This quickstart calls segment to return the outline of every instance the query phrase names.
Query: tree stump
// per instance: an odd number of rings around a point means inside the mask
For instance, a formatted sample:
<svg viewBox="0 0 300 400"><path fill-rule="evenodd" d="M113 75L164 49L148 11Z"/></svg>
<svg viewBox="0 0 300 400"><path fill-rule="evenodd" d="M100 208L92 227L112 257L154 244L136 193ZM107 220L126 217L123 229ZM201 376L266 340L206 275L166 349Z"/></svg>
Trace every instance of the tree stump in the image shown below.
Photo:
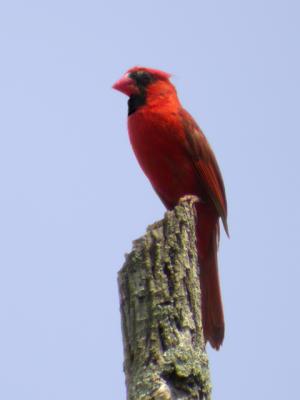
<svg viewBox="0 0 300 400"><path fill-rule="evenodd" d="M134 242L133 249L126 259L118 277L125 362L124 363L128 400L173 400L210 399L211 390L208 363L203 335L201 312L201 298L195 238L195 224L194 197L183 201L172 211L166 213L164 219L150 226L144 236Z"/></svg>

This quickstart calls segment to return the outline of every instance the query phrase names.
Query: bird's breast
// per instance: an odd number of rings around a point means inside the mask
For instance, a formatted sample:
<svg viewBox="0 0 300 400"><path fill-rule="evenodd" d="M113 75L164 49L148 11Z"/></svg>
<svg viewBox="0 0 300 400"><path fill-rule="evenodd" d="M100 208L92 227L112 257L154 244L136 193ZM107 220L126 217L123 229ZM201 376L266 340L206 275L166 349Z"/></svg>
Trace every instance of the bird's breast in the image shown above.
<svg viewBox="0 0 300 400"><path fill-rule="evenodd" d="M166 206L170 208L174 207L177 203L179 198L187 194L198 194L198 182L194 166L190 158L187 153L185 145L185 135L180 120L175 112L165 115L159 112L153 113L148 113L138 112L128 118L128 128L130 140L132 147L140 165L146 175Z"/></svg>

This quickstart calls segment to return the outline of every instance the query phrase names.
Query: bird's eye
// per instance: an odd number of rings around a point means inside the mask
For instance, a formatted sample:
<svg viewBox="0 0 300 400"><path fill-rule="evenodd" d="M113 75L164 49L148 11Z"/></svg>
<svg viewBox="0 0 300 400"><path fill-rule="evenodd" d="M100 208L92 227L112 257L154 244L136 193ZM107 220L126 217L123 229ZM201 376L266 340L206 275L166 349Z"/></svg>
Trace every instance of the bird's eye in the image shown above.
<svg viewBox="0 0 300 400"><path fill-rule="evenodd" d="M143 85L143 86L147 86L151 81L152 79L151 75L147 72L141 71L138 75L138 79L139 83Z"/></svg>
<svg viewBox="0 0 300 400"><path fill-rule="evenodd" d="M145 71L137 71L130 74L130 77L135 80L138 86L145 87L151 83L154 79L154 77L149 73Z"/></svg>

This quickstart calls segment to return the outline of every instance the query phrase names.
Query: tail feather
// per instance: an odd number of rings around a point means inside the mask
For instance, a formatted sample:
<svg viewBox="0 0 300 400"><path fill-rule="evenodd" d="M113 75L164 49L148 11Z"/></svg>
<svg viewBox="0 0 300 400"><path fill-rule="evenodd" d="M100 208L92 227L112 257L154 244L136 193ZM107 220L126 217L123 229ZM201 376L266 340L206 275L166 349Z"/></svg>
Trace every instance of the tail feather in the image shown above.
<svg viewBox="0 0 300 400"><path fill-rule="evenodd" d="M218 350L222 343L224 338L225 325L220 286L218 270L217 254L219 235L219 225L218 220L207 217L207 212L201 215L198 211L197 234L197 240L198 256L200 267L200 278L202 314L204 337L206 342L210 342L211 346Z"/></svg>
<svg viewBox="0 0 300 400"><path fill-rule="evenodd" d="M225 327L223 309L220 288L216 255L209 257L200 261L200 283L202 295L202 305L203 327L205 340L210 342L211 346L218 350L224 339L224 333Z"/></svg>

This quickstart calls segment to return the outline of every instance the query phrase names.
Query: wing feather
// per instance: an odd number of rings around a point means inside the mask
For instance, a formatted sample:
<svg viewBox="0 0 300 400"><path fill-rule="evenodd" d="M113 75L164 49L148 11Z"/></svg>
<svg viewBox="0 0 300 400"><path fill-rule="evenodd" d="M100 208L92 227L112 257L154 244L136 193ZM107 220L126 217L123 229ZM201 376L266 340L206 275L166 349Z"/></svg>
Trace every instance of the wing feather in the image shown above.
<svg viewBox="0 0 300 400"><path fill-rule="evenodd" d="M217 213L222 220L226 234L229 236L229 233L227 221L227 205L225 189L221 173L213 152L204 134L187 111L182 110L181 114L186 138L186 144L187 150L193 161L194 165L199 177L199 182L202 190L204 189L208 197L214 206Z"/></svg>

